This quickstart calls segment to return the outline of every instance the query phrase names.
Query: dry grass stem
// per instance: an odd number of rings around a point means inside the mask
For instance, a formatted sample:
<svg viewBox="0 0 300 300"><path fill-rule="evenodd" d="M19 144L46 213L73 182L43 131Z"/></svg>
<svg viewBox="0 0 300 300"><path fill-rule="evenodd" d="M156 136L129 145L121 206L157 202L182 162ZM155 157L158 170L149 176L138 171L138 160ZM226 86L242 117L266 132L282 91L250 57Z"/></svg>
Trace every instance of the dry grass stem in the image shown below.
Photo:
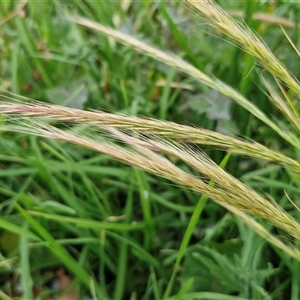
<svg viewBox="0 0 300 300"><path fill-rule="evenodd" d="M297 48L297 47L290 38L282 26L280 26L282 31L283 31L284 34L287 39L295 51L300 58L300 52Z"/></svg>
<svg viewBox="0 0 300 300"><path fill-rule="evenodd" d="M275 104L285 117L294 127L299 133L300 131L300 120L298 115L294 107L290 101L284 101L268 81L261 76L261 79L268 91L270 95L270 101ZM291 103L288 106L287 103ZM292 136L291 132L289 136ZM299 139L296 136L295 139Z"/></svg>
<svg viewBox="0 0 300 300"><path fill-rule="evenodd" d="M273 54L262 40L244 24L239 23L233 19L222 9L212 1L208 0L186 0L186 2L190 4L199 11L202 17L205 18L206 23L209 24L217 30L233 39L241 48L252 56L256 61L260 65L268 71L275 77L284 83L289 89L293 91L296 96L300 98L300 87L299 83L288 71L285 67Z"/></svg>
<svg viewBox="0 0 300 300"><path fill-rule="evenodd" d="M181 125L175 123L150 119L136 117L132 117L118 114L107 113L99 111L86 111L36 102L30 102L29 104L15 103L4 103L0 104L0 114L5 115L10 115L23 117L46 118L54 121L80 123L85 124L94 125L102 127L108 126L121 129L132 130L144 133L159 135L181 141L186 141L194 143L214 146L231 152L278 163L288 167L296 172L300 172L300 164L296 161L278 152L273 151L258 143L245 141L208 130Z"/></svg>
<svg viewBox="0 0 300 300"><path fill-rule="evenodd" d="M255 13L252 15L252 19L259 21L261 21L272 24L279 25L287 27L294 28L299 27L299 25L291 20L267 13ZM242 11L236 10L226 10L226 14L227 13L231 16L242 18L244 18L244 14Z"/></svg>
<svg viewBox="0 0 300 300"><path fill-rule="evenodd" d="M8 130L33 134L75 144L81 146L106 154L117 160L139 168L152 174L166 178L171 181L199 193L204 194L221 205L229 205L242 212L257 216L267 220L274 225L283 230L300 242L300 224L289 215L276 204L265 199L250 188L240 182L202 155L198 154L181 151L179 147L170 143L159 142L153 139L147 141L154 145L157 145L156 149L161 149L174 154L182 158L189 163L196 164L195 168L200 171L205 178L214 180L217 184L215 187L211 186L203 181L199 178L185 172L177 167L167 159L145 147L135 142L135 138L129 138L124 134L112 128L110 132L134 148L132 150L126 149L108 142L98 141L94 138L89 138L75 132L68 132L35 120L31 125L22 122L22 126L8 126Z"/></svg>
<svg viewBox="0 0 300 300"><path fill-rule="evenodd" d="M216 185L212 189L222 190L229 195L233 199L237 200L235 203L228 201L227 203L235 209L239 209L241 213L244 211L257 216L257 214L252 211L255 205L258 205L256 209L259 210L263 207L270 211L275 210L279 214L283 213L286 217L290 218L290 216L284 212L275 201L272 205L270 202L263 198L253 190L229 174L208 158L183 146L169 142L165 142L161 140L145 139L142 147L140 144L140 140L133 138L121 133L114 129L110 129L111 133L120 138L123 142L131 144L134 148L138 149L141 153L145 153L145 149L143 146L154 149L154 150L169 153L179 158L201 173L204 177L209 179L216 183ZM155 160L152 152L147 149L147 156ZM243 199L243 205L237 208L238 199L237 198ZM209 196L220 204L226 206L224 202L216 200L213 196ZM246 207L248 201L249 207L253 205L249 211ZM250 204L249 199L255 200L255 203ZM283 217L278 224L279 224L285 219ZM148 142L150 146L146 146ZM228 197L225 197L227 202ZM265 219L269 220L267 216ZM192 185L190 188L193 189ZM264 218L262 215L259 216Z"/></svg>

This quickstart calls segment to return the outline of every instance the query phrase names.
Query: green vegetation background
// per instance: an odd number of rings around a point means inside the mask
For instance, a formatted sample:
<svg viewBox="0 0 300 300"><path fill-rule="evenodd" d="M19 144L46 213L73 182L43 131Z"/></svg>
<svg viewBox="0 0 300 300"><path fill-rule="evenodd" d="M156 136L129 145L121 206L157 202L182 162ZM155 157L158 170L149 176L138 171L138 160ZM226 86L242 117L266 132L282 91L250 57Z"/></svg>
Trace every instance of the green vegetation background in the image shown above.
<svg viewBox="0 0 300 300"><path fill-rule="evenodd" d="M93 299L161 299L170 280L178 250L191 215L199 199L199 195L171 184L167 181L113 161L109 157L73 145L31 136L0 132L0 201L1 227L0 236L0 278L1 296L10 298L18 292L26 299L34 298L33 290L38 287L43 290L39 300L54 293L49 287L57 267L64 266L74 280L73 285L78 290L78 300L88 295ZM173 1L29 1L17 15L0 26L0 88L38 100L79 109L96 109L154 118L192 125L233 135L247 137L288 155L298 155L269 128L243 109L233 104L230 99L200 84L171 68L101 35L86 29L68 20L65 13L75 13L139 38L163 50L178 54L205 73L215 76L234 87L270 116L280 118L278 112L271 107L251 58L206 25L185 6ZM271 246L231 214L213 202L207 201L198 222L171 291L174 299L300 299L299 284L300 280L299 263L291 260L279 250ZM295 22L300 14L300 5L294 2L248 1L223 2L221 6L226 9L243 12L245 22L261 36L273 52L294 75L299 76L300 65L299 58L277 24L254 18L259 13L267 13ZM293 200L299 195L299 178L293 178L282 167L244 157L232 156L226 167L229 172L258 191L271 195L288 212L298 218L298 213L284 195L285 189ZM1 1L0 23L19 6L13 1ZM203 146L203 151L219 164L227 153ZM295 45L299 45L299 29L287 26L285 30ZM270 231L279 236L281 232L266 224ZM26 211L47 213L49 218L37 213L32 215ZM197 175L194 171L182 164L183 168ZM44 238L42 242L36 234ZM54 250L50 251L47 242Z"/></svg>

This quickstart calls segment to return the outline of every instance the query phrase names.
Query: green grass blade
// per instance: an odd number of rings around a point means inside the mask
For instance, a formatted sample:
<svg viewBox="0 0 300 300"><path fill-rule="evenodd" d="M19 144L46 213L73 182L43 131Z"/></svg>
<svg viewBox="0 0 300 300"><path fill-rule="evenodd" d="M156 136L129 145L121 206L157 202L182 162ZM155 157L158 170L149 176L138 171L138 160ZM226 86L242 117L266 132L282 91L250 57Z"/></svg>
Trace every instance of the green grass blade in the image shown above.
<svg viewBox="0 0 300 300"><path fill-rule="evenodd" d="M14 233L25 237L31 239L35 241L39 241L41 240L37 235L25 228L17 225L5 220L0 218L0 228L2 228L6 230Z"/></svg>
<svg viewBox="0 0 300 300"><path fill-rule="evenodd" d="M173 288L174 282L179 269L180 264L184 256L189 243L191 237L198 221L202 213L208 198L207 196L202 195L199 200L191 217L187 228L185 232L181 243L179 249L173 271L165 292L164 294L164 298L167 298L170 294ZM230 157L230 153L228 153L221 162L220 167L224 169ZM214 182L210 181L209 185L213 186Z"/></svg>
<svg viewBox="0 0 300 300"><path fill-rule="evenodd" d="M193 277L191 278L184 284L175 297L174 300L181 300L183 297L191 287L194 281L194 278Z"/></svg>
<svg viewBox="0 0 300 300"><path fill-rule="evenodd" d="M78 226L87 228L98 229L96 230L103 229L115 230L126 231L136 231L145 229L146 225L144 222L134 223L131 224L123 223L104 222L85 219L69 217L62 216L60 215L48 214L35 211L30 211L30 214L33 215L45 218L51 220L55 220L61 222L65 222L75 224Z"/></svg>
<svg viewBox="0 0 300 300"><path fill-rule="evenodd" d="M45 228L30 215L22 208L19 204L15 203L16 207L21 214L27 221L38 233L44 240L48 242L50 248L53 252L63 263L69 270L89 288L90 284L90 276L76 261L65 249L65 248L60 245ZM104 290L104 289L97 285L97 291L106 299L110 299Z"/></svg>
<svg viewBox="0 0 300 300"><path fill-rule="evenodd" d="M21 276L22 280L23 296L26 299L34 299L33 296L33 283L31 275L29 257L28 237L21 235L20 240L20 262L22 271ZM24 221L22 228L27 231L28 227L28 223Z"/></svg>

